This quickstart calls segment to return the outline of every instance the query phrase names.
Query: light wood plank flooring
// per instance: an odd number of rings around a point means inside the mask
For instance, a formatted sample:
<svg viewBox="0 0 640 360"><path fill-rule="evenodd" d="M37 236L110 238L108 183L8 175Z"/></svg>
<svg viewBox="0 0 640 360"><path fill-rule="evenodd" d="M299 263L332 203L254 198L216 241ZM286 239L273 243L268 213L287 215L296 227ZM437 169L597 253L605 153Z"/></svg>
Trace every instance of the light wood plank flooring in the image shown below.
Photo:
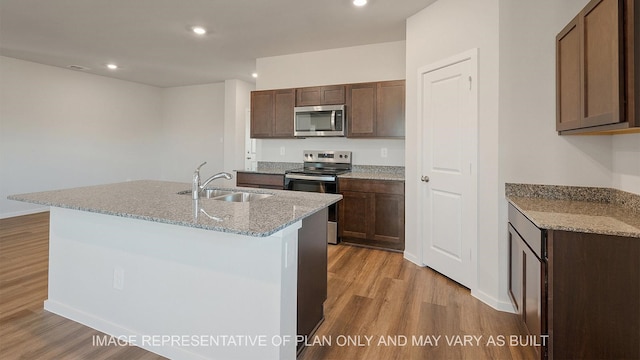
<svg viewBox="0 0 640 360"><path fill-rule="evenodd" d="M325 320L299 358L303 360L342 359L534 359L535 353L529 348L505 346L485 346L489 336L518 334L520 330L515 315L495 311L471 296L469 291L430 269L419 267L403 259L402 254L348 246L329 246L329 297L325 305ZM92 344L93 337L103 335L97 331L43 310L43 302L47 296L48 242L48 212L0 220L0 359L164 359L157 355L133 346L96 346ZM451 337L468 335L483 336L480 346L447 345L445 336ZM437 346L418 346L412 343L412 336L426 340L427 336L441 336ZM340 346L347 339L359 342ZM388 340L388 344L381 343L380 338ZM406 335L408 344L401 344Z"/></svg>

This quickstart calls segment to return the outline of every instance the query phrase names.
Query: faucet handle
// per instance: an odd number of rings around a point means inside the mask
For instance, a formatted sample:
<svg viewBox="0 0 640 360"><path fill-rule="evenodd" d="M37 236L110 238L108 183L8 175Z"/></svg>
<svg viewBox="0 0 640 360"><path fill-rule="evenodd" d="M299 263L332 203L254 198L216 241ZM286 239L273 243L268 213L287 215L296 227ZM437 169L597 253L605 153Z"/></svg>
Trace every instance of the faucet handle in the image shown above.
<svg viewBox="0 0 640 360"><path fill-rule="evenodd" d="M206 164L208 163L206 161L204 162L197 167L195 171L199 171L201 167L205 165Z"/></svg>

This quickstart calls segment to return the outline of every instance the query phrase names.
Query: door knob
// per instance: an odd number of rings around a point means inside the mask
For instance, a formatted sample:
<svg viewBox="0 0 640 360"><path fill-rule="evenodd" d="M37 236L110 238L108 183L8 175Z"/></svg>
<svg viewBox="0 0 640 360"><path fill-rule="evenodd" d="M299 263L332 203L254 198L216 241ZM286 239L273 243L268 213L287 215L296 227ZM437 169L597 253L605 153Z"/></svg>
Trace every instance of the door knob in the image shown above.
<svg viewBox="0 0 640 360"><path fill-rule="evenodd" d="M422 176L421 179L422 182L429 182L429 180L430 180L428 176Z"/></svg>

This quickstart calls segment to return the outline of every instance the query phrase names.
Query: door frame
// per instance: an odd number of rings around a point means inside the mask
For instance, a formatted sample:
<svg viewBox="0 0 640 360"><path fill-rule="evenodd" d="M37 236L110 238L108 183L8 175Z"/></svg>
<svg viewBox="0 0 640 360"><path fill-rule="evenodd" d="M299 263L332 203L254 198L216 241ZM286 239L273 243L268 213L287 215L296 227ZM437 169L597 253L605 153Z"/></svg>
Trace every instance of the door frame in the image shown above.
<svg viewBox="0 0 640 360"><path fill-rule="evenodd" d="M478 281L478 269L477 252L479 230L478 223L479 206L478 197L478 166L479 144L479 94L478 90L479 86L478 75L479 71L478 64L479 48L474 48L469 50L418 68L416 76L417 78L417 117L416 121L417 129L416 133L418 153L415 164L421 177L423 159L422 155L425 149L423 134L423 124L422 120L423 106L423 85L422 75L426 73L434 71L459 63L466 61L470 61L470 73L472 78L470 108L471 114L475 119L472 130L476 133L475 134L473 147L476 149L474 158L470 161L474 180L473 187L473 191L475 195L475 217L472 221L472 225L475 229L475 236L472 240L471 249L471 260L470 268L474 270L476 275L471 277L470 288L472 294L476 293ZM424 252L425 243L423 229L420 220L424 218L425 212L424 206L419 200L417 212L419 225L417 228L418 246L418 260L422 266L429 266L425 263ZM423 199L426 189L419 177L411 180L418 183L419 195L419 199Z"/></svg>

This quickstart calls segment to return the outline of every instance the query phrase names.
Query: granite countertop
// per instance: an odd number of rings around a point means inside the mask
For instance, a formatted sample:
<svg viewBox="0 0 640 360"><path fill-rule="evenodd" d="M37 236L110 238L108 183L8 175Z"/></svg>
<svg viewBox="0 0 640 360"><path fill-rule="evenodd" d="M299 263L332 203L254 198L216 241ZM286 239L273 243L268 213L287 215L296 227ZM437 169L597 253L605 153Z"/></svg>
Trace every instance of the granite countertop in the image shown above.
<svg viewBox="0 0 640 360"><path fill-rule="evenodd" d="M364 179L375 180L403 181L405 180L404 167L398 166L385 166L363 165L353 165L352 171L338 176L340 178ZM295 169L303 167L303 163L271 162L258 162L257 170L237 170L237 172L268 174L284 174L288 170Z"/></svg>
<svg viewBox="0 0 640 360"><path fill-rule="evenodd" d="M539 228L543 229L590 233L640 238L640 195L607 188L574 187L562 186L516 184L507 184L506 190L507 200L512 204Z"/></svg>
<svg viewBox="0 0 640 360"><path fill-rule="evenodd" d="M277 162L267 162L259 161L257 164L257 170L235 170L238 172L252 173L269 174L273 174L284 175L287 170L295 169L303 167L303 163Z"/></svg>
<svg viewBox="0 0 640 360"><path fill-rule="evenodd" d="M249 202L228 202L210 199L192 200L191 194L179 195L178 192L191 189L191 184L186 183L146 180L41 192L8 196L9 199L49 206L73 209L110 215L224 232L260 237L268 236L340 200L342 195L273 190L258 191L248 188L219 188L225 190L274 194L270 197Z"/></svg>

